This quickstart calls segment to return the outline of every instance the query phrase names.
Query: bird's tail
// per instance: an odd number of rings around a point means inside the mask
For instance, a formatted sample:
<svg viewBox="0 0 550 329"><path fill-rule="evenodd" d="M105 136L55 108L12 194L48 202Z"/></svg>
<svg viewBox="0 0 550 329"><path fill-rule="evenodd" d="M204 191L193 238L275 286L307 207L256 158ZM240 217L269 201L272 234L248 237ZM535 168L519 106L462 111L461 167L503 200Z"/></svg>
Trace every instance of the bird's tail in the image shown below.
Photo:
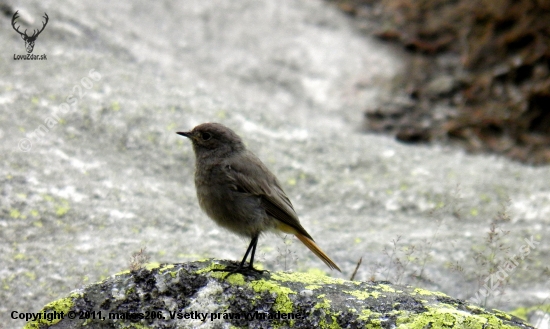
<svg viewBox="0 0 550 329"><path fill-rule="evenodd" d="M295 236L307 247L331 269L335 269L341 272L340 268L334 263L335 262L321 250L314 241L303 235L299 233L295 233Z"/></svg>

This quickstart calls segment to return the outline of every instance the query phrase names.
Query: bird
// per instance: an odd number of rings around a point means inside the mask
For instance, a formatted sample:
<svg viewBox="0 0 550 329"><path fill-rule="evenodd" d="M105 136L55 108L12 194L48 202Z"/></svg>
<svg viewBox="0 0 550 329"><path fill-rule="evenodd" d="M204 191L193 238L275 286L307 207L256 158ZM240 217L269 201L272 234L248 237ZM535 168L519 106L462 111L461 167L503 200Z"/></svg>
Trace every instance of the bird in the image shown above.
<svg viewBox="0 0 550 329"><path fill-rule="evenodd" d="M265 272L254 268L254 258L259 238L262 234L269 232L282 232L294 235L331 269L341 271L334 261L320 248L301 224L292 204L275 175L268 169L256 155L247 149L241 138L231 129L219 123L204 123L195 127L190 131L176 133L191 140L195 156L195 169L194 180L198 201L201 209L218 225L240 236L250 239L250 243L240 264L230 268L225 272L247 274ZM250 253L249 266L244 265Z"/></svg>

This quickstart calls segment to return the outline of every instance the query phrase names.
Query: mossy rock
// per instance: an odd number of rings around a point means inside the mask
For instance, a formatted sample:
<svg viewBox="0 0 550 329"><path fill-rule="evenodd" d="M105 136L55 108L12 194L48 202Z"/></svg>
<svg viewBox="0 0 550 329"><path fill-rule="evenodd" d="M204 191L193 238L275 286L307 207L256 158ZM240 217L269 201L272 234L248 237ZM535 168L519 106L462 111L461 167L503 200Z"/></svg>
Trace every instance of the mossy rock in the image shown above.
<svg viewBox="0 0 550 329"><path fill-rule="evenodd" d="M264 328L453 328L532 328L517 317L495 310L489 311L464 301L452 298L440 292L432 292L413 287L392 285L388 282L362 282L331 278L320 273L294 273L280 272L266 273L259 277L246 277L237 273L226 278L226 273L209 271L231 265L228 261L207 260L180 264L165 264L148 266L139 270L117 274L103 281L73 292L67 297L46 305L40 313L63 314L62 319L40 319L27 323L26 328L193 328L201 326L217 328L241 327Z"/></svg>

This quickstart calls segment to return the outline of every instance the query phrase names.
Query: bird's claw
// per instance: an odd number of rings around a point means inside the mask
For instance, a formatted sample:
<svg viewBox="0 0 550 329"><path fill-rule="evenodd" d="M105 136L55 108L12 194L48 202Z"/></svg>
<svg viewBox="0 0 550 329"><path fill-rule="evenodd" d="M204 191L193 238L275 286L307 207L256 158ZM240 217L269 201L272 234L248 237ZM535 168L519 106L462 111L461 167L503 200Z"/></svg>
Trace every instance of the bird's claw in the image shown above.
<svg viewBox="0 0 550 329"><path fill-rule="evenodd" d="M250 266L246 267L229 265L222 269L211 269L212 272L229 272L224 276L224 280L225 279L234 274L238 273L248 277L251 276L255 278L259 278L260 277L265 273L269 273L269 271L265 270L259 270L254 268Z"/></svg>

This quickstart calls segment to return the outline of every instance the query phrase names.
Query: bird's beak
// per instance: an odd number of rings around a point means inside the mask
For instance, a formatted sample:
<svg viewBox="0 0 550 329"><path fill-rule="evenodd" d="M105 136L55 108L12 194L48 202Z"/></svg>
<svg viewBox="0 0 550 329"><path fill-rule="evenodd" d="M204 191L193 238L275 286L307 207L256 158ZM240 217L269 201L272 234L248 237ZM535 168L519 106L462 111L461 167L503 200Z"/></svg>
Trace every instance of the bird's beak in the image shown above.
<svg viewBox="0 0 550 329"><path fill-rule="evenodd" d="M178 135L181 135L191 139L192 137L192 133L190 132L177 132Z"/></svg>

